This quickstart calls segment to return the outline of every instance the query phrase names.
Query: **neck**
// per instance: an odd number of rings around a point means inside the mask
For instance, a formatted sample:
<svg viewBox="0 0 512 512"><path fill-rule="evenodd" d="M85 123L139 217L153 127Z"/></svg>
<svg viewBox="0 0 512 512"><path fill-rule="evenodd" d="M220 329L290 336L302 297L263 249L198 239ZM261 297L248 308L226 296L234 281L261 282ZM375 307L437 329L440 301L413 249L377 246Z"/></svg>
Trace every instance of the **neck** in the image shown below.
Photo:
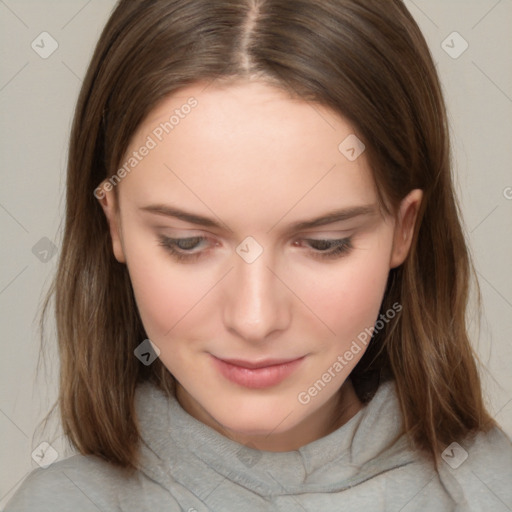
<svg viewBox="0 0 512 512"><path fill-rule="evenodd" d="M232 440L259 450L277 452L292 451L332 433L352 418L363 406L356 394L351 381L349 377L334 396L312 414L294 427L284 432L261 435L246 435L231 431L218 423L196 402L192 403L184 396L183 389L178 384L177 391L177 398L184 409L195 418L211 427L223 435Z"/></svg>

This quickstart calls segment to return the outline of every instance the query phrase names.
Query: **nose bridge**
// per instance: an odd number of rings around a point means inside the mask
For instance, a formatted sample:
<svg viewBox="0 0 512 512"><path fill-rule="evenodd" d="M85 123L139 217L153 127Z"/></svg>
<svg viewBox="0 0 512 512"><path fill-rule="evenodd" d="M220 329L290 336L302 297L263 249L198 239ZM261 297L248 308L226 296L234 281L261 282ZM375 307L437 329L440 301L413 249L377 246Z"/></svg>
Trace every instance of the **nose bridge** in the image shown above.
<svg viewBox="0 0 512 512"><path fill-rule="evenodd" d="M224 320L227 328L235 332L244 339L257 341L263 340L274 331L285 328L289 320L289 312L286 305L286 299L275 275L267 266L269 262L264 251L257 259L245 258L243 252L237 252L234 271L229 282L228 299L226 303L224 314Z"/></svg>

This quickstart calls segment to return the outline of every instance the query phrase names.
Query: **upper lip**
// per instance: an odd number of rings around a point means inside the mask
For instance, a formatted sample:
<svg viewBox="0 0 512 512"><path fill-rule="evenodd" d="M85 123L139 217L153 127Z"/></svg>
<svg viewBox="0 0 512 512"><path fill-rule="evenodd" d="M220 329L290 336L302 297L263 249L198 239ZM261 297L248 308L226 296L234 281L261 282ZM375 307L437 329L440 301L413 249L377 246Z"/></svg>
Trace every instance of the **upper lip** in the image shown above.
<svg viewBox="0 0 512 512"><path fill-rule="evenodd" d="M217 359L229 364L245 368L252 369L264 368L267 367L280 365L293 362L297 360L301 359L306 356L302 356L300 357L289 358L283 359L269 359L257 361L253 362L239 359L229 359L221 358L217 357Z"/></svg>

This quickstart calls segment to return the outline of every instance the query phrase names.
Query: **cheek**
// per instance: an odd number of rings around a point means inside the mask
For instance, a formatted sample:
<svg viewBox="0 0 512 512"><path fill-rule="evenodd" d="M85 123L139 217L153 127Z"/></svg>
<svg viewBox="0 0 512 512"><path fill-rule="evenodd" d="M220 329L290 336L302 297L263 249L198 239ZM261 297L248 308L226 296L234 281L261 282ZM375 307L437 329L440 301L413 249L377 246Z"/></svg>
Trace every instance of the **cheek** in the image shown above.
<svg viewBox="0 0 512 512"><path fill-rule="evenodd" d="M194 279L194 275L183 271L172 259L165 254L165 249L158 247L154 247L155 242L151 241L150 250L140 250L140 245L132 241L124 244L127 249L127 264L137 306L148 337L154 341L160 340L171 332L174 328L190 311L204 293L200 279Z"/></svg>
<svg viewBox="0 0 512 512"><path fill-rule="evenodd" d="M373 327L381 305L389 273L389 256L391 249L391 242L389 237L381 236L361 244L354 249L353 253L344 258L334 265L329 271L315 272L310 274L310 279L303 282L302 293L315 312L343 343L348 343L364 330Z"/></svg>
<svg viewBox="0 0 512 512"><path fill-rule="evenodd" d="M344 346L365 329L373 326L379 311L389 271L389 256L391 248L391 237L384 229L355 244L352 252L334 263L315 263L299 270L294 266L290 267L292 274L282 275L304 304L297 304L293 314L297 323L292 329L299 326L315 338L326 339L326 325ZM197 316L201 310L204 322L205 307L209 307L213 295L208 293L218 280L218 270L201 271L195 264L186 265L175 262L155 240L142 233L132 232L124 241L128 268L139 312L148 337L157 343L186 329L197 331ZM315 318L304 308L305 304L316 314ZM208 294L208 301L200 301ZM209 322L209 329L216 327ZM216 311L209 311L214 317Z"/></svg>

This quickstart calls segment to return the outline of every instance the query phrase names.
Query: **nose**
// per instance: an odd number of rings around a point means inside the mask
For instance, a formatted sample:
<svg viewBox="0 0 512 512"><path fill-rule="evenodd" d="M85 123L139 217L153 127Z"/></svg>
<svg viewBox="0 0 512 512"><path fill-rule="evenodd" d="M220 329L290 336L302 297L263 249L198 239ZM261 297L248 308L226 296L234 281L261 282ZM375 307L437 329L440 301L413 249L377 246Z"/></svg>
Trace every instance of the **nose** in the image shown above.
<svg viewBox="0 0 512 512"><path fill-rule="evenodd" d="M277 272L269 267L265 252L260 257L251 263L245 261L236 254L234 268L227 280L226 285L223 318L226 329L239 337L251 342L267 342L271 336L286 330L290 323L291 317L291 301L286 289L277 277Z"/></svg>

